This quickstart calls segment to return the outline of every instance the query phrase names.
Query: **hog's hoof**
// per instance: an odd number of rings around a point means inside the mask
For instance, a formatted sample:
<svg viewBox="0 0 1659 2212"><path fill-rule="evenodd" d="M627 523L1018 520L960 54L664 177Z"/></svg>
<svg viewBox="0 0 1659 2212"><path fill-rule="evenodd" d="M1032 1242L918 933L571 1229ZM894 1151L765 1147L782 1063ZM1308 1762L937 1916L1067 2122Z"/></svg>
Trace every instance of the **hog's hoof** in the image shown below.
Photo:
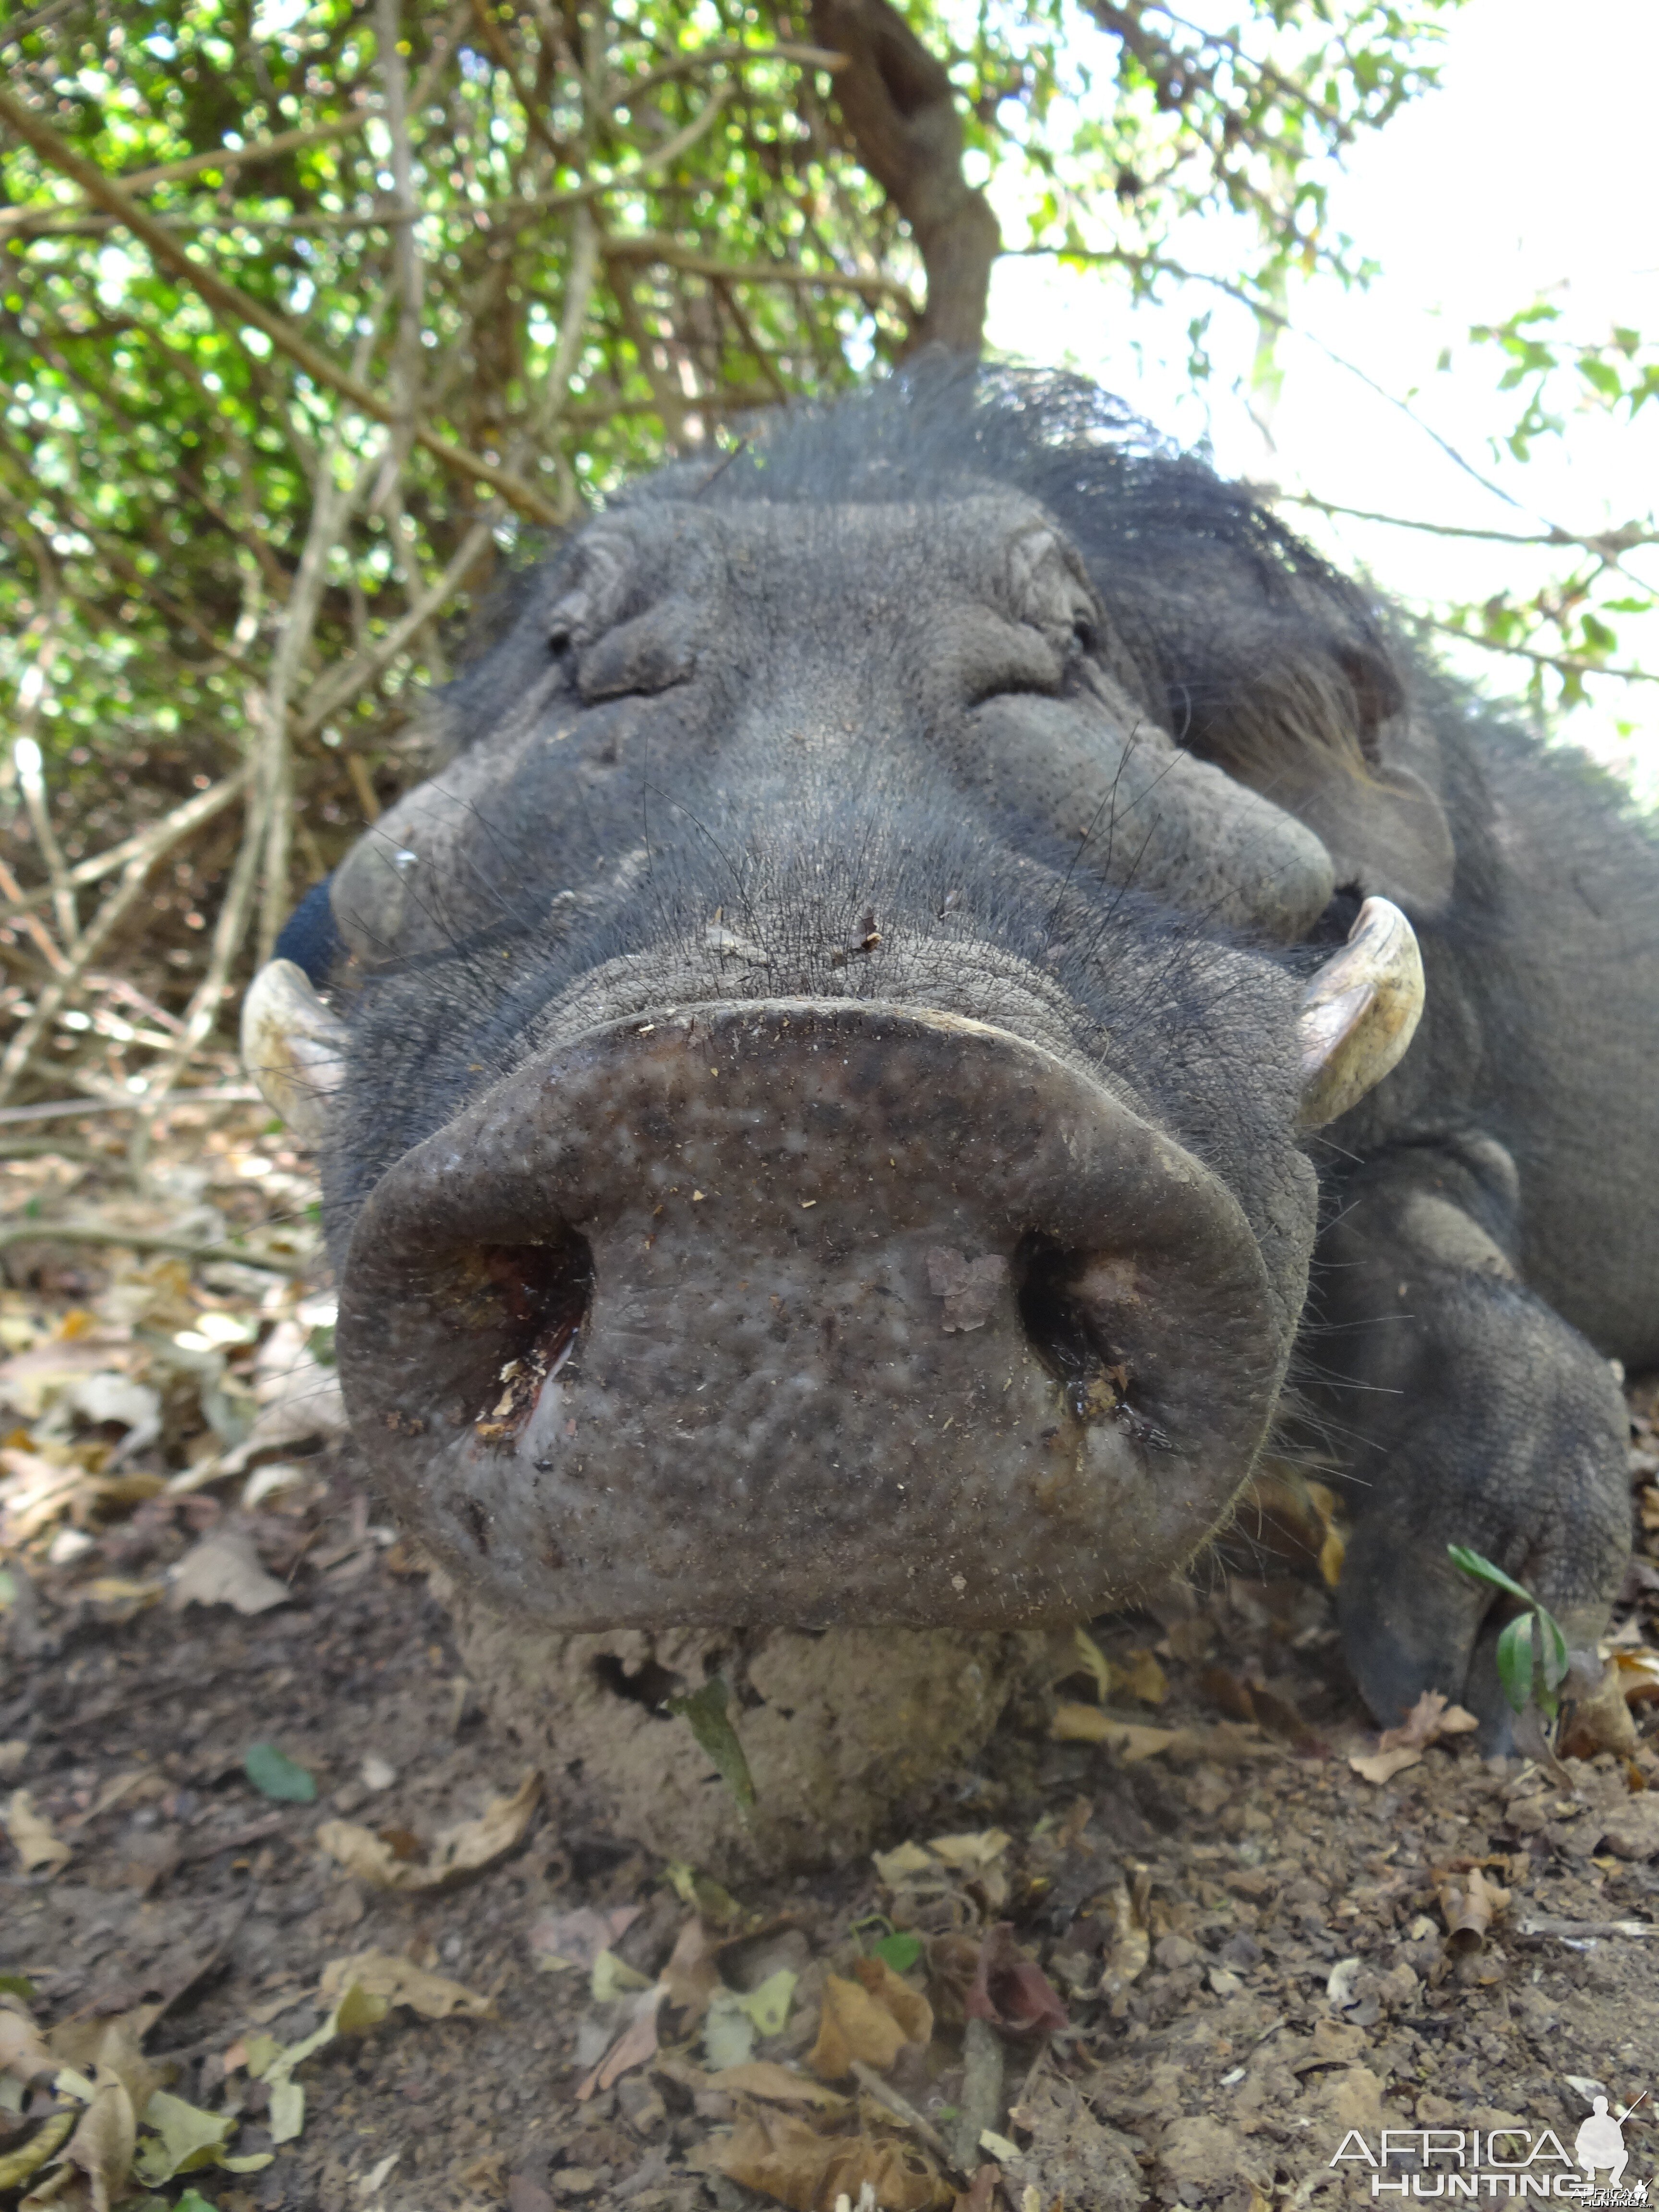
<svg viewBox="0 0 1659 2212"><path fill-rule="evenodd" d="M817 1634L773 1630L552 1632L501 1614L453 1586L445 1589L464 1663L489 1717L541 1768L556 1820L572 1816L723 1879L799 1869L854 1858L901 1832L908 1808L923 1808L948 1776L966 1767L982 1747L1012 1698L1042 1688L1048 1674L1049 1638L1042 1633L833 1628ZM684 1720L665 1712L664 1700L696 1690L716 1674L729 1685L729 1706L757 1794L746 1821Z"/></svg>

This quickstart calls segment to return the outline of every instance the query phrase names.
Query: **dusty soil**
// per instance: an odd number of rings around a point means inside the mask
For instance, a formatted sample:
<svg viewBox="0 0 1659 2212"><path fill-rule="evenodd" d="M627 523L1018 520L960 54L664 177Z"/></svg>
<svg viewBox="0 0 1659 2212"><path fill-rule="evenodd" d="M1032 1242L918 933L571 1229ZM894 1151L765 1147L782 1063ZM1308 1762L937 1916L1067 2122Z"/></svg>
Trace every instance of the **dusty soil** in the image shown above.
<svg viewBox="0 0 1659 2212"><path fill-rule="evenodd" d="M1369 2169L1341 2146L1388 2127L1553 2129L1569 2149L1598 2082L1629 2118L1630 2181L1653 2174L1658 2033L1659 1757L1650 1741L1548 1773L1449 1737L1381 1785L1348 1763L1376 1744L1346 1682L1318 1575L1211 1571L1205 1589L1097 1626L1108 1742L1054 1740L1056 1706L1103 1708L1085 1653L1057 1650L1053 1689L1018 1697L986 1749L879 1839L881 1854L724 1893L680 1855L647 1852L615 1832L588 1777L550 1770L529 1820L501 1816L484 1866L445 1887L389 1892L340 1839L349 1825L405 1880L434 1872L434 1838L520 1790L524 1748L490 1723L420 1560L381 1523L345 1442L295 1431L216 1474L242 1409L280 1397L258 1362L280 1327L327 1365L299 1287L243 1266L52 1244L14 1248L0 1323L14 1357L94 1335L162 1402L160 1435L112 1462L134 1407L100 1422L22 1412L5 1448L9 1662L0 1697L0 1796L47 1826L52 1857L0 1863L4 1970L60 2056L139 2007L144 2054L190 2105L239 2119L229 2154L276 2154L256 2172L193 2171L134 2201L237 2212L544 2212L565 2204L647 2212L821 2203L876 2174L887 2207L929 2204L1115 2212L1138 2201L1251 2211L1369 2200ZM216 1206L218 1227L305 1261L303 1170L232 1113L190 1138L202 1182L157 1206ZM294 2066L307 2098L299 2134L272 2144L273 2077L252 2079L264 2037L289 2047L324 2024L352 1962L374 1953L465 1987L330 2041ZM116 1188L94 1129L88 1161L30 1161L9 1171L48 1221ZM244 1568L282 1584L176 1610L179 1565L228 1534ZM309 1802L273 1800L244 1765L254 1745L274 1743L315 1787ZM27 2141L55 2094L42 2078L0 2113L0 2160ZM1657 1524L1651 1397L1633 1398L1636 1494ZM1446 1936L1476 1869L1500 1893L1486 1939ZM204 1334L224 1355L185 1388L154 1346ZM1642 1565L1631 1581L1625 1644L1650 1644L1657 1568ZM84 1478L72 1510L54 1520L42 1465ZM204 1313L247 1319L236 1343Z"/></svg>

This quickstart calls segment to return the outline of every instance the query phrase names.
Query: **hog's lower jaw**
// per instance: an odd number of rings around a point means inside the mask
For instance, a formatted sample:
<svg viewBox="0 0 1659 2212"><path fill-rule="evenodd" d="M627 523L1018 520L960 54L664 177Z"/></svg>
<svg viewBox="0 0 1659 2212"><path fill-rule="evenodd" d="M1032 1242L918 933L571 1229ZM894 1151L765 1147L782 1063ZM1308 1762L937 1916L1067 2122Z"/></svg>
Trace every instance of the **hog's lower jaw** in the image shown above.
<svg viewBox="0 0 1659 2212"><path fill-rule="evenodd" d="M866 1001L789 1000L718 1005L591 1031L517 1072L388 1172L356 1223L343 1279L338 1342L342 1376L358 1434L405 1516L452 1569L547 1626L1012 1626L1077 1618L1114 1603L1182 1564L1214 1528L1261 1447L1286 1361L1260 1254L1238 1204L1204 1167L1100 1084L1027 1041L962 1018Z"/></svg>

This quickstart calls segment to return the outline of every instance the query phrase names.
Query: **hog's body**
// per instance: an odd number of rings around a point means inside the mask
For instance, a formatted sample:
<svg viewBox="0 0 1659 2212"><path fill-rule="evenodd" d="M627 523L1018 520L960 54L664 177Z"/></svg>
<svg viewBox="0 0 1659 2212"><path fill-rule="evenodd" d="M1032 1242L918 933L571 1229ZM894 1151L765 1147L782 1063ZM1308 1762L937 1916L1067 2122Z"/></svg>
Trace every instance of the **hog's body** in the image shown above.
<svg viewBox="0 0 1659 2212"><path fill-rule="evenodd" d="M331 1234L342 1264L341 1368L357 1431L398 1504L475 1590L560 1628L768 1623L1018 1627L1101 1610L1182 1562L1221 1520L1297 1382L1356 1486L1358 1531L1342 1591L1348 1650L1373 1707L1390 1720L1431 1685L1499 1711L1481 1600L1445 1566L1448 1541L1472 1543L1537 1589L1582 1639L1599 1629L1629 1543L1621 1401L1606 1360L1657 1362L1659 853L1609 798L1412 664L1364 599L1200 465L1164 453L1077 386L1014 383L978 398L947 380L783 420L728 463L684 463L644 483L526 579L503 634L446 699L454 758L379 823L331 883L332 943L306 956L349 1035L324 1163ZM1301 993L1368 896L1393 901L1415 924L1428 980L1424 1026L1399 1068L1322 1136L1306 1132Z"/></svg>

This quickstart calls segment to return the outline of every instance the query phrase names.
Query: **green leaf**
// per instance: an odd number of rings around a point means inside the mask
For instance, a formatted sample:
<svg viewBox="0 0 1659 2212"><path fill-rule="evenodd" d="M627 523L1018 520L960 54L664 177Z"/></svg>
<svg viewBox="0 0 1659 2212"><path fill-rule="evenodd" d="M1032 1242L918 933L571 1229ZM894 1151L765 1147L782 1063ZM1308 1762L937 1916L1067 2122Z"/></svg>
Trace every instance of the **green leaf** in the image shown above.
<svg viewBox="0 0 1659 2212"><path fill-rule="evenodd" d="M1579 362L1580 374L1596 392L1606 398L1615 400L1622 396L1622 380L1616 368L1612 364L1594 356L1587 356Z"/></svg>
<svg viewBox="0 0 1659 2212"><path fill-rule="evenodd" d="M703 2021L702 2042L705 2064L712 2073L744 2063L751 2057L757 2030L738 1992L721 1988L713 1993Z"/></svg>
<svg viewBox="0 0 1659 2212"><path fill-rule="evenodd" d="M790 1969L780 1968L752 1990L742 1996L739 2001L763 2039L781 2033L785 2028L799 1976Z"/></svg>
<svg viewBox="0 0 1659 2212"><path fill-rule="evenodd" d="M746 1813L757 1801L746 1757L727 1713L730 1692L723 1678L715 1675L694 1692L666 1699L667 1711L687 1720L696 1740L727 1785L739 1808Z"/></svg>
<svg viewBox="0 0 1659 2212"><path fill-rule="evenodd" d="M272 2143L281 2143L295 2139L304 2129L305 2094L302 2086L285 2075L272 2082L267 2119Z"/></svg>
<svg viewBox="0 0 1659 2212"><path fill-rule="evenodd" d="M10 1972L0 1972L0 1994L15 1996L27 2002L33 1999L37 1993L35 1985L27 1976Z"/></svg>
<svg viewBox="0 0 1659 2212"><path fill-rule="evenodd" d="M1533 1616L1529 1613L1518 1616L1509 1623L1499 1636L1496 1651L1498 1671L1507 1698L1516 1712L1522 1712L1532 1700L1534 1677Z"/></svg>
<svg viewBox="0 0 1659 2212"><path fill-rule="evenodd" d="M251 2079L263 2079L283 2052L283 2046L266 2033L259 2033L245 2039L245 2067Z"/></svg>
<svg viewBox="0 0 1659 2212"><path fill-rule="evenodd" d="M273 1743L264 1741L252 1744L245 1754L243 1765L247 1778L262 1794L272 1800L283 1802L310 1803L317 1799L317 1784L312 1773L291 1759Z"/></svg>
<svg viewBox="0 0 1659 2212"><path fill-rule="evenodd" d="M686 1862L671 1861L665 1870L667 1880L683 1902L695 1909L711 1925L717 1928L734 1926L743 1917L743 1908L724 1887Z"/></svg>
<svg viewBox="0 0 1659 2212"><path fill-rule="evenodd" d="M872 1947L871 1955L885 1964L895 1972L902 1974L915 1966L922 1954L925 1946L921 1937L908 1932L896 1932L883 1938Z"/></svg>
<svg viewBox="0 0 1659 2212"><path fill-rule="evenodd" d="M1546 1690L1552 1693L1559 1689L1570 1669L1571 1661L1565 1635L1553 1615L1540 1605L1536 1607L1536 1617L1543 1631L1540 1663Z"/></svg>
<svg viewBox="0 0 1659 2212"><path fill-rule="evenodd" d="M711 2070L745 2063L757 2039L781 2034L787 2025L798 1975L785 1967L775 1972L752 1991L742 1992L721 1986L713 1993L705 2019L703 2041L706 2062Z"/></svg>
<svg viewBox="0 0 1659 2212"><path fill-rule="evenodd" d="M174 2203L172 2212L217 2212L217 2209L211 2202L202 2196L194 2187L190 2187Z"/></svg>
<svg viewBox="0 0 1659 2212"><path fill-rule="evenodd" d="M1531 1593L1492 1562L1471 1548L1457 1545L1448 1545L1447 1551L1455 1565L1471 1577L1506 1592L1530 1607L1535 1603Z"/></svg>
<svg viewBox="0 0 1659 2212"><path fill-rule="evenodd" d="M629 1992L636 1992L650 1986L649 1978L610 1950L605 1948L599 1953L593 1962L590 1979L590 1994L596 2002L609 2002Z"/></svg>
<svg viewBox="0 0 1659 2212"><path fill-rule="evenodd" d="M158 2090L151 2096L142 2116L142 2125L154 2133L140 2145L134 2165L141 2180L157 2185L179 2173L218 2163L218 2155L235 2132L237 2123L233 2115L210 2113L165 2092Z"/></svg>

